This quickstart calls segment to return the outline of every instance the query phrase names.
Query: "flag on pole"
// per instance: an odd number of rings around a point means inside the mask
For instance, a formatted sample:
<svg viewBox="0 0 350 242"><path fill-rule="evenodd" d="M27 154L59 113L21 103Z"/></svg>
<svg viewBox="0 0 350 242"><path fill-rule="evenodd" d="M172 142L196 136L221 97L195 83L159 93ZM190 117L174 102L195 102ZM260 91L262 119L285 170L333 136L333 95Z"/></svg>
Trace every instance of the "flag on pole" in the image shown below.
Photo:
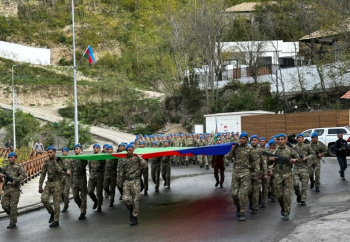
<svg viewBox="0 0 350 242"><path fill-rule="evenodd" d="M95 60L91 46L89 45L84 54L84 56L87 60L88 58L89 64L95 63Z"/></svg>

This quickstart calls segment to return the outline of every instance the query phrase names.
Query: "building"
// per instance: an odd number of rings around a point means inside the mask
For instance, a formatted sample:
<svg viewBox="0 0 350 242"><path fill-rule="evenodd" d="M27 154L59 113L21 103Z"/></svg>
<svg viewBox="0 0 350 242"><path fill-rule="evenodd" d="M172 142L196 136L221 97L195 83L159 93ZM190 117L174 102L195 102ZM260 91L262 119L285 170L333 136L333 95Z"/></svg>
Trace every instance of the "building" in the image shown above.
<svg viewBox="0 0 350 242"><path fill-rule="evenodd" d="M276 114L273 112L259 110L255 111L250 111L236 112L224 113L210 114L204 115L205 119L206 131L210 133L215 132L217 126L218 133L219 132L242 132L241 127L242 127L241 118L243 116L263 115L264 114Z"/></svg>

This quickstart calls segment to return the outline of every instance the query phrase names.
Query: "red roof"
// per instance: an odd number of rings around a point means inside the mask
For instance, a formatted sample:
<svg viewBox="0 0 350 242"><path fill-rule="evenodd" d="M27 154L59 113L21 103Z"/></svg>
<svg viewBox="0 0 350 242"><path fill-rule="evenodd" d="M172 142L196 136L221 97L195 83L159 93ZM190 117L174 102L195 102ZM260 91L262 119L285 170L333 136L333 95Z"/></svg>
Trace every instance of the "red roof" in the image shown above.
<svg viewBox="0 0 350 242"><path fill-rule="evenodd" d="M350 91L348 91L348 92L344 94L341 98L342 99L349 99L350 101Z"/></svg>

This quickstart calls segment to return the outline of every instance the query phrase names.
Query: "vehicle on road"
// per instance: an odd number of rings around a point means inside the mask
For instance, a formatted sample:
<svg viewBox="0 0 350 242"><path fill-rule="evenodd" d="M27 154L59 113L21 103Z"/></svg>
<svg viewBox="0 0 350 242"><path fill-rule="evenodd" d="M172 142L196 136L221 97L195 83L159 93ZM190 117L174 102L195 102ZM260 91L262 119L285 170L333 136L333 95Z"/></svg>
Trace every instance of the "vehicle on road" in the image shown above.
<svg viewBox="0 0 350 242"><path fill-rule="evenodd" d="M345 139L349 144L350 140L350 127L348 126L344 126L340 127L335 127L315 128L309 129L302 132L303 136L304 134L304 139L307 140L311 141L311 134L315 131L318 135L318 140L324 143L326 146L328 150L328 154L333 157L336 156L334 149L334 144L337 139L337 135L339 132L343 133L343 139Z"/></svg>

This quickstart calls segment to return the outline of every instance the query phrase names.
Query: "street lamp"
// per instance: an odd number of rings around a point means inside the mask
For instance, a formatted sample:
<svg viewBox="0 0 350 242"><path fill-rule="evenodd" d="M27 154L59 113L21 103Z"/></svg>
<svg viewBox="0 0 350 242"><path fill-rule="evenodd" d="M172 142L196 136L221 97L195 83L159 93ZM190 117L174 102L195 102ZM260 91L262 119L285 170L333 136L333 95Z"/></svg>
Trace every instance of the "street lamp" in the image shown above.
<svg viewBox="0 0 350 242"><path fill-rule="evenodd" d="M14 77L13 73L14 71L14 67L22 65L20 64L22 63L15 65L12 66L12 87L13 103L13 147L15 151L16 147L16 139L15 122L15 98L14 81Z"/></svg>

